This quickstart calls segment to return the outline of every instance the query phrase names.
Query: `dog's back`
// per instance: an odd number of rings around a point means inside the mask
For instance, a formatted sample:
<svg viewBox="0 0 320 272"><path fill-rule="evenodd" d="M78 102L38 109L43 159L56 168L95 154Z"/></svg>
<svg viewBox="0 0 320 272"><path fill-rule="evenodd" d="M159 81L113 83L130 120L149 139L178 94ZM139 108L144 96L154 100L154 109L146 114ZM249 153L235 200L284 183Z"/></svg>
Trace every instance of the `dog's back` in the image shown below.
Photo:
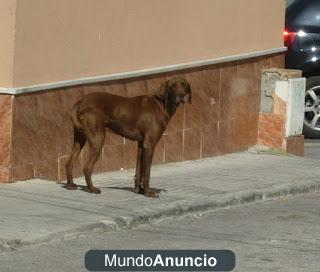
<svg viewBox="0 0 320 272"><path fill-rule="evenodd" d="M85 96L78 102L76 103L74 111L77 111L77 120L73 121L76 127L78 122L82 123L82 119L87 115L98 115L105 120L104 121L105 126L121 136L137 141L141 140L145 131L155 123L159 124L158 119L162 118L161 114L163 115L153 96L148 96L148 95L132 97L131 98L105 93L93 93ZM162 122L160 122L161 127L157 128L162 130Z"/></svg>

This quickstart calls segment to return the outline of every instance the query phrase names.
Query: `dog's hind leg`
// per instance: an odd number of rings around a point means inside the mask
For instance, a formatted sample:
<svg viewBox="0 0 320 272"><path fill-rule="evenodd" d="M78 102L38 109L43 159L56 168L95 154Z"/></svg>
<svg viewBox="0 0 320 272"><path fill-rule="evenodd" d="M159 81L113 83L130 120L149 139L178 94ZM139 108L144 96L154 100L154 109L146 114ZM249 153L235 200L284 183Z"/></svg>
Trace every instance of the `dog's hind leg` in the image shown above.
<svg viewBox="0 0 320 272"><path fill-rule="evenodd" d="M89 144L89 156L88 160L85 165L83 171L85 176L86 184L87 182L87 187L85 191L98 194L101 193L100 189L94 187L92 181L91 177L94 165L99 157L101 153L105 138L105 128L103 119L100 117L95 115L91 115L85 122L85 134L88 140Z"/></svg>
<svg viewBox="0 0 320 272"><path fill-rule="evenodd" d="M138 150L137 155L136 170L134 179L135 181L135 187L134 191L137 193L142 193L143 189L142 190L141 177L141 156L142 152L143 142L138 142Z"/></svg>
<svg viewBox="0 0 320 272"><path fill-rule="evenodd" d="M81 129L74 127L74 142L72 152L66 166L67 185L64 187L71 190L73 190L77 189L77 185L73 183L73 177L72 173L73 169L73 166L86 142L86 138L84 133Z"/></svg>

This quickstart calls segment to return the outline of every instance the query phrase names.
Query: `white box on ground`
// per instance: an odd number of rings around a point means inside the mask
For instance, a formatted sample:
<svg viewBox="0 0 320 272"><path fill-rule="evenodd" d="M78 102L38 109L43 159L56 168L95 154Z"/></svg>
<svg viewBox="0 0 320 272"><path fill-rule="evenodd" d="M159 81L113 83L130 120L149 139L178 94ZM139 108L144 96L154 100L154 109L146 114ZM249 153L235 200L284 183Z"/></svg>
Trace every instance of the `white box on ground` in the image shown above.
<svg viewBox="0 0 320 272"><path fill-rule="evenodd" d="M275 92L277 96L281 98L286 104L286 137L302 134L304 115L305 100L306 78L294 78L287 81L280 81L276 82L276 88Z"/></svg>

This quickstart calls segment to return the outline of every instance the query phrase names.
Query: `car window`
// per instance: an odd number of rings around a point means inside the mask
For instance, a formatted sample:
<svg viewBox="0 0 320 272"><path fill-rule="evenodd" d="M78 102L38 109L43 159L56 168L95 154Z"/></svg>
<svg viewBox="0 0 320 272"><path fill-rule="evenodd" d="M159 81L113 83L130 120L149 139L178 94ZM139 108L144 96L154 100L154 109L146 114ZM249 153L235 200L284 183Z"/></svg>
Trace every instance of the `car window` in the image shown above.
<svg viewBox="0 0 320 272"><path fill-rule="evenodd" d="M309 29L310 30L318 32L320 25L320 0L293 0L287 8L286 13L286 22L292 26L297 26L305 28L305 30Z"/></svg>

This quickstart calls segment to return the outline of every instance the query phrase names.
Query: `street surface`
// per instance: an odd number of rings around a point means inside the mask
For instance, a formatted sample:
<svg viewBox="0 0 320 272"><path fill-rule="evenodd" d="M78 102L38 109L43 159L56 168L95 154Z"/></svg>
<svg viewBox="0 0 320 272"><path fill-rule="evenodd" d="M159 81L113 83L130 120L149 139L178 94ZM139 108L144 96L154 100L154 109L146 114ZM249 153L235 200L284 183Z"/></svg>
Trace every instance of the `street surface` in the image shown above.
<svg viewBox="0 0 320 272"><path fill-rule="evenodd" d="M236 271L291 271L319 271L320 257L320 192L315 193L303 194L295 196L283 197L258 203L242 205L226 209L221 209L214 212L193 214L183 217L170 219L150 225L143 225L130 230L122 230L98 234L93 234L76 238L51 241L49 244L25 247L17 250L0 254L0 271L28 271L32 272L43 271L86 271L84 267L84 253L90 249L230 249L235 252L237 260Z"/></svg>
<svg viewBox="0 0 320 272"><path fill-rule="evenodd" d="M305 139L305 157L308 158L316 159L320 160L320 140L318 139Z"/></svg>

